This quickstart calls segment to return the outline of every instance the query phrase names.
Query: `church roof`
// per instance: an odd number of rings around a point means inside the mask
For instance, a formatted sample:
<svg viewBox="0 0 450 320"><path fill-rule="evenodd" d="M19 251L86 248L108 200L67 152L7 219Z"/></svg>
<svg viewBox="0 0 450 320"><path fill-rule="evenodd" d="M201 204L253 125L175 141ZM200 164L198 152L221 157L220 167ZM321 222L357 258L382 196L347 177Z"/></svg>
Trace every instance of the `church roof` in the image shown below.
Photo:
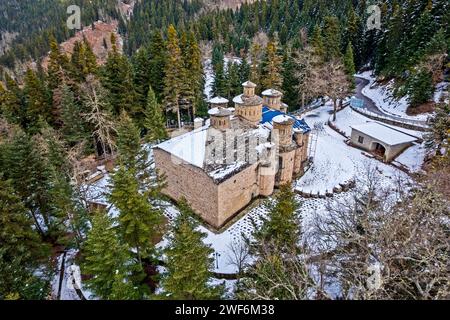
<svg viewBox="0 0 450 320"><path fill-rule="evenodd" d="M211 104L226 104L230 101L225 98L218 96L219 97L215 97L208 101Z"/></svg>
<svg viewBox="0 0 450 320"><path fill-rule="evenodd" d="M261 124L272 125L273 119L278 116L286 116L292 118L294 121L293 127L295 132L299 132L306 133L311 131L311 129L308 125L304 120L301 120L289 115L287 115L281 111L272 109L266 106L263 107L263 112Z"/></svg>
<svg viewBox="0 0 450 320"><path fill-rule="evenodd" d="M282 93L280 91L273 89L269 89L262 92L262 94L263 96L276 97L282 96Z"/></svg>
<svg viewBox="0 0 450 320"><path fill-rule="evenodd" d="M256 88L257 86L256 84L250 81L247 81L243 83L242 86L247 87Z"/></svg>

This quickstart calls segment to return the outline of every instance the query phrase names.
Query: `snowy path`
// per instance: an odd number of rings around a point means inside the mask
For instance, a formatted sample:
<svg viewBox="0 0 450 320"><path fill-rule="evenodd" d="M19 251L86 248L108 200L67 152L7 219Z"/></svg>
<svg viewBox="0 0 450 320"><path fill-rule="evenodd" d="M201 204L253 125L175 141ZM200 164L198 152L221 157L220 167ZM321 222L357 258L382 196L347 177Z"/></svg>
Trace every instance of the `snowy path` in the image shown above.
<svg viewBox="0 0 450 320"><path fill-rule="evenodd" d="M406 115L406 111L408 104L407 99L403 98L399 101L393 102L393 97L388 97L387 88L373 88L375 79L365 75L356 75L355 80L356 84L357 84L355 97L364 100L364 106L363 108L375 114L391 120L402 123L416 124L420 126L426 126L427 122L428 114L413 116Z"/></svg>

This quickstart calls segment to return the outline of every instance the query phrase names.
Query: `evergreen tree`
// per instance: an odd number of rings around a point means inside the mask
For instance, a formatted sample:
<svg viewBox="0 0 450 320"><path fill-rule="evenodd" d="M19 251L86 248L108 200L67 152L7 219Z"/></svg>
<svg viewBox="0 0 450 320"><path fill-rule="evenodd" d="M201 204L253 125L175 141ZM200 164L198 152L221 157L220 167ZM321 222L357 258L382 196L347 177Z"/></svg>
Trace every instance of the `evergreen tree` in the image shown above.
<svg viewBox="0 0 450 320"><path fill-rule="evenodd" d="M160 103L162 101L164 89L164 84L166 64L166 47L163 39L160 32L155 31L152 36L151 41L148 52L150 56L149 72L150 84L155 91L155 95Z"/></svg>
<svg viewBox="0 0 450 320"><path fill-rule="evenodd" d="M290 185L283 185L281 188L279 193L276 197L275 201L266 203L268 218L264 220L262 226L255 235L257 242L264 246L273 245L277 251L282 252L289 250L298 246L300 231L299 218L297 212L299 208L299 204L295 198L295 195Z"/></svg>
<svg viewBox="0 0 450 320"><path fill-rule="evenodd" d="M108 54L108 58L103 71L102 83L109 93L108 97L115 115L120 115L123 109L132 116L137 116L141 110L141 109L137 102L136 95L134 90L132 68L127 58L118 51L114 34L111 35L112 51Z"/></svg>
<svg viewBox="0 0 450 320"><path fill-rule="evenodd" d="M187 70L186 74L186 84L183 86L188 90L182 97L190 101L193 106L193 114L197 113L196 111L201 105L204 100L203 93L204 88L205 84L202 64L201 57L201 52L194 34L193 32L189 32L187 36L186 42L186 47L183 53L185 69Z"/></svg>
<svg viewBox="0 0 450 320"><path fill-rule="evenodd" d="M316 25L313 31L313 32L311 40L311 45L314 50L315 55L321 58L321 59L325 59L325 47L324 40L322 34L322 30L320 26Z"/></svg>
<svg viewBox="0 0 450 320"><path fill-rule="evenodd" d="M354 75L356 72L355 67L353 50L351 41L349 42L347 46L346 52L343 60L345 66L346 72L349 78L349 80L352 84L353 89L355 85L354 82Z"/></svg>
<svg viewBox="0 0 450 320"><path fill-rule="evenodd" d="M120 211L119 220L119 227L121 235L128 245L136 250L138 260L141 264L143 258L149 258L153 252L155 240L161 235L163 218L160 211L152 207L148 200L148 193L141 194L139 183L135 176L135 171L121 166L117 172L112 176L113 187L109 198L111 202Z"/></svg>
<svg viewBox="0 0 450 320"><path fill-rule="evenodd" d="M178 126L181 127L181 118L179 101L183 90L183 81L185 78L186 71L184 67L178 36L174 26L170 25L168 29L167 50L167 58L165 71L164 90L164 103L167 110L177 113Z"/></svg>
<svg viewBox="0 0 450 320"><path fill-rule="evenodd" d="M121 165L128 169L137 169L137 164L139 153L141 152L140 135L139 130L125 111L123 111L120 116L120 118L117 127L117 138L118 160Z"/></svg>
<svg viewBox="0 0 450 320"><path fill-rule="evenodd" d="M297 66L290 50L286 50L283 59L283 81L282 90L284 94L283 100L290 106L290 110L295 110L297 106L300 99L298 90L299 84L298 78L297 78L295 73L298 66Z"/></svg>
<svg viewBox="0 0 450 320"><path fill-rule="evenodd" d="M173 226L171 235L169 245L165 250L167 275L166 273L161 283L166 298L174 300L207 300L220 298L223 288L210 286L208 282L211 276L210 270L213 266L213 260L211 257L213 250L202 242L206 235L196 230L198 226L192 218L193 211L184 200L179 203L180 214L177 218Z"/></svg>
<svg viewBox="0 0 450 320"><path fill-rule="evenodd" d="M267 204L268 216L263 222L262 227L255 233L255 240L251 245L251 251L256 258L255 262L248 271L248 276L238 287L238 297L246 299L278 299L282 300L307 299L310 290L314 287L314 283L309 274L306 262L300 255L302 246L299 244L300 240L301 229L297 214L299 206L290 185L283 185L274 202Z"/></svg>
<svg viewBox="0 0 450 320"><path fill-rule="evenodd" d="M325 19L325 23L323 31L323 35L325 46L325 57L326 61L330 61L334 59L342 57L341 50L341 41L340 32L339 21L336 17L328 16Z"/></svg>
<svg viewBox="0 0 450 320"><path fill-rule="evenodd" d="M42 82L38 77L36 73L30 69L28 69L25 76L25 83L24 90L26 105L26 114L27 128L30 133L36 133L40 128L40 120L49 122L51 119L51 106L50 101L49 94L47 90Z"/></svg>
<svg viewBox="0 0 450 320"><path fill-rule="evenodd" d="M168 138L168 134L165 127L165 119L161 108L157 101L156 96L151 86L150 85L148 92L147 106L144 112L145 116L144 122L144 126L147 130L146 141L150 143L157 142Z"/></svg>
<svg viewBox="0 0 450 320"><path fill-rule="evenodd" d="M0 174L0 285L0 299L7 299L13 296L22 299L43 299L48 293L48 284L45 283L45 279L40 279L33 274L39 266L39 262L44 256L44 248L38 235L32 228L32 222L29 218L26 210L13 188L10 182L3 180Z"/></svg>
<svg viewBox="0 0 450 320"><path fill-rule="evenodd" d="M434 88L432 80L432 76L431 73L424 70L422 70L412 75L407 84L407 88L410 98L411 106L415 107L421 104L428 102L432 97L434 92Z"/></svg>
<svg viewBox="0 0 450 320"><path fill-rule="evenodd" d="M22 92L16 82L6 73L5 78L6 88L3 88L2 84L3 91L2 96L0 103L1 112L4 117L11 123L25 125L25 116L24 109L23 96Z"/></svg>
<svg viewBox="0 0 450 320"><path fill-rule="evenodd" d="M281 75L283 71L282 61L282 57L279 55L276 41L273 40L268 43L266 50L265 55L262 66L262 79L261 83L263 88L267 89L270 88L274 89L281 90L283 77Z"/></svg>
<svg viewBox="0 0 450 320"><path fill-rule="evenodd" d="M61 110L62 126L61 131L65 139L71 147L76 144L86 140L90 136L86 129L86 125L83 119L80 106L77 103L73 92L70 87L63 83L61 91L62 93L61 107L62 111Z"/></svg>
<svg viewBox="0 0 450 320"><path fill-rule="evenodd" d="M226 90L227 84L227 76L225 72L224 63L222 62L221 64L217 64L215 68L215 74L214 81L212 86L212 90L213 96L220 96L224 97L227 96L227 88Z"/></svg>
<svg viewBox="0 0 450 320"><path fill-rule="evenodd" d="M144 109L147 101L148 86L150 85L150 67L151 59L147 49L148 48L142 47L133 55L132 60L134 79L134 86L139 103Z"/></svg>
<svg viewBox="0 0 450 320"><path fill-rule="evenodd" d="M117 300L121 301L126 300L138 300L140 297L140 295L137 287L134 286L133 282L128 279L129 275L121 273L118 269L114 276L114 281L111 289L111 293L108 298L110 300Z"/></svg>
<svg viewBox="0 0 450 320"><path fill-rule="evenodd" d="M120 289L120 298L124 298L123 294L123 289L118 287L118 282L125 281L129 277L131 272L130 267L131 259L131 255L127 246L121 243L113 226L113 222L104 211L94 212L91 231L90 229L85 243L83 249L84 260L81 266L83 274L91 275L93 277L86 281L87 285L95 295L103 299L114 299L118 298Z"/></svg>

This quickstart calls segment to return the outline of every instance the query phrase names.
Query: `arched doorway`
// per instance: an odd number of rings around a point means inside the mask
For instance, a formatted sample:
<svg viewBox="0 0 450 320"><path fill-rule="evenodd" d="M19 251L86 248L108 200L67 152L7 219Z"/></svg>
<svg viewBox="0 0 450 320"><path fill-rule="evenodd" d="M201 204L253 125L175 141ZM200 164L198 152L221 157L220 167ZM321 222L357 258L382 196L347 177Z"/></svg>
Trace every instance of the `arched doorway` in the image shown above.
<svg viewBox="0 0 450 320"><path fill-rule="evenodd" d="M386 148L381 144L377 142L374 142L373 147L373 153L376 154L376 155L384 158L386 153Z"/></svg>

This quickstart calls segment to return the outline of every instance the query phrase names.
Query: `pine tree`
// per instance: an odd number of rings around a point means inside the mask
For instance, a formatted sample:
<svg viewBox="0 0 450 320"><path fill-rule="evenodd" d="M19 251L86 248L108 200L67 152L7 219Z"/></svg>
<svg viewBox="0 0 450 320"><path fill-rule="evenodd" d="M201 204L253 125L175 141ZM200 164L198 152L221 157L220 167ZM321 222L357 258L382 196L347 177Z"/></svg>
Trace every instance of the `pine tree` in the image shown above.
<svg viewBox="0 0 450 320"><path fill-rule="evenodd" d="M306 299L314 287L314 283L309 275L307 263L300 255L302 246L300 244L301 227L297 213L299 206L290 185L283 185L274 202L267 204L268 216L263 222L262 227L255 233L255 241L251 243L251 250L256 260L247 273L248 275L238 287L237 293L239 298L250 299L263 299L296 300Z"/></svg>
<svg viewBox="0 0 450 320"><path fill-rule="evenodd" d="M283 185L274 202L268 202L266 206L268 213L268 218L264 220L262 226L255 236L257 242L264 246L265 245L273 245L276 250L282 252L297 247L300 239L300 231L299 218L297 212L299 208L299 204L295 198L295 195L290 185Z"/></svg>
<svg viewBox="0 0 450 320"><path fill-rule="evenodd" d="M153 207L149 202L147 193L141 194L139 183L135 176L136 174L133 169L125 169L122 165L112 178L113 186L109 199L120 212L119 219L119 227L121 235L128 245L136 250L138 261L141 262L143 258L147 258L153 253L155 240L161 235L163 219L161 212Z"/></svg>
<svg viewBox="0 0 450 320"><path fill-rule="evenodd" d="M182 54L179 43L177 32L174 26L170 25L168 29L167 50L167 56L165 72L164 89L164 102L166 109L177 114L178 125L181 129L181 118L179 101L183 90L183 81L185 78L186 71L183 64Z"/></svg>
<svg viewBox="0 0 450 320"><path fill-rule="evenodd" d="M61 89L62 95L61 105L61 109L62 126L61 131L65 139L71 147L76 144L86 140L90 136L86 129L86 125L84 121L81 113L80 106L76 103L75 96L72 90L65 84L63 84Z"/></svg>
<svg viewBox="0 0 450 320"><path fill-rule="evenodd" d="M111 289L111 293L108 298L110 300L122 301L125 300L139 300L140 296L137 286L136 288L133 283L128 279L129 275L123 274L117 269L114 277L114 281Z"/></svg>
<svg viewBox="0 0 450 320"><path fill-rule="evenodd" d="M49 57L48 68L47 72L48 74L47 83L48 87L51 91L55 90L64 79L64 73L61 64L63 58L56 40L53 36L50 39L50 47L51 49Z"/></svg>
<svg viewBox="0 0 450 320"><path fill-rule="evenodd" d="M144 122L144 126L147 130L146 141L150 143L158 142L168 138L168 134L165 127L165 119L163 114L162 109L158 103L154 91L150 85L148 92L147 106L144 112L145 116Z"/></svg>
<svg viewBox="0 0 450 320"><path fill-rule="evenodd" d="M150 68L149 76L150 80L150 84L155 91L155 94L159 102L161 102L163 97L164 88L164 84L166 64L166 47L163 39L160 32L155 31L152 36L151 42L149 48L150 61L149 70Z"/></svg>
<svg viewBox="0 0 450 320"><path fill-rule="evenodd" d="M282 60L278 52L277 43L274 39L268 43L266 50L265 55L262 66L262 79L261 83L264 88L270 88L274 89L281 90L283 80L281 75L283 71Z"/></svg>
<svg viewBox="0 0 450 320"><path fill-rule="evenodd" d="M325 25L323 30L323 34L325 46L325 57L326 61L330 61L334 59L342 57L341 50L341 40L340 33L339 21L336 17L328 16L325 19Z"/></svg>
<svg viewBox="0 0 450 320"><path fill-rule="evenodd" d="M211 257L213 250L202 242L206 235L196 230L198 226L192 218L193 213L192 210L184 200L179 203L180 214L177 218L173 226L169 244L164 251L166 258L166 265L167 273L164 277L161 284L164 291L164 296L173 300L203 300L216 299L220 298L223 288L210 286L208 282L211 276L210 270L213 265L213 260Z"/></svg>
<svg viewBox="0 0 450 320"><path fill-rule="evenodd" d="M227 76L225 72L224 64L222 63L223 64L218 64L215 68L215 74L214 81L212 87L212 92L214 96L220 96L224 97L227 96L227 88L226 90L227 82Z"/></svg>
<svg viewBox="0 0 450 320"><path fill-rule="evenodd" d="M117 140L118 158L119 164L123 166L128 169L132 169L137 170L137 165L138 157L141 150L140 135L139 130L125 111L122 111L117 127Z"/></svg>
<svg viewBox="0 0 450 320"><path fill-rule="evenodd" d="M33 274L39 266L41 260L45 255L45 247L42 243L38 235L32 228L32 222L27 215L27 211L12 186L11 182L3 180L0 174L0 285L0 299L5 299L14 295L22 299L42 299L46 296L48 287L44 280L38 278Z"/></svg>
<svg viewBox="0 0 450 320"><path fill-rule="evenodd" d="M22 92L16 82L6 73L5 78L6 87L3 92L0 104L2 111L3 116L11 123L25 125L25 116L24 109L23 96Z"/></svg>
<svg viewBox="0 0 450 320"><path fill-rule="evenodd" d="M284 94L283 99L290 107L291 110L295 110L297 106L300 99L298 90L299 82L295 74L295 70L299 67L297 66L290 50L286 50L283 59L283 83L282 90Z"/></svg>
<svg viewBox="0 0 450 320"><path fill-rule="evenodd" d="M134 90L132 68L127 58L118 51L114 34L111 35L112 51L108 54L108 58L104 67L102 80L103 86L107 89L109 94L108 97L115 115L120 115L123 109L132 116L137 116L142 111L137 101L136 94Z"/></svg>
<svg viewBox="0 0 450 320"><path fill-rule="evenodd" d="M314 50L315 55L321 58L321 59L325 59L325 49L324 40L322 34L322 30L320 26L316 25L313 31L312 37L311 40L311 45Z"/></svg>
<svg viewBox="0 0 450 320"><path fill-rule="evenodd" d="M352 88L354 88L355 84L354 83L354 75L356 72L355 67L353 50L351 41L349 42L347 46L346 52L343 60L344 62L345 67L349 80L352 84Z"/></svg>
<svg viewBox="0 0 450 320"><path fill-rule="evenodd" d="M201 58L201 52L194 34L193 32L189 32L186 39L186 47L183 52L184 64L187 71L185 74L187 83L183 86L188 90L183 94L183 98L188 100L193 106L193 114L197 113L196 111L203 101L204 80L203 68Z"/></svg>
<svg viewBox="0 0 450 320"><path fill-rule="evenodd" d="M48 122L51 121L51 107L49 93L42 82L38 77L36 73L30 69L28 69L25 76L25 83L24 90L26 105L26 112L27 128L30 133L35 133L40 129L39 120Z"/></svg>
<svg viewBox="0 0 450 320"><path fill-rule="evenodd" d="M408 81L407 86L408 93L410 97L411 106L414 107L427 102L431 99L434 92L434 88L432 80L432 76L431 73L424 70L421 70L416 73L412 75Z"/></svg>
<svg viewBox="0 0 450 320"><path fill-rule="evenodd" d="M261 63L260 58L261 52L262 50L260 45L258 42L254 42L252 45L250 52L251 59L250 72L250 79L248 79L256 84L259 84L261 79Z"/></svg>
<svg viewBox="0 0 450 320"><path fill-rule="evenodd" d="M148 87L150 83L150 63L151 61L150 56L146 47L142 47L132 56L132 60L134 79L134 86L139 103L144 109L146 104Z"/></svg>
<svg viewBox="0 0 450 320"><path fill-rule="evenodd" d="M81 266L83 274L92 276L93 277L86 281L87 285L95 295L103 299L118 298L118 282L126 280L130 275L130 264L132 259L128 247L121 243L113 225L112 221L104 211L94 212L91 231L90 229L83 249L84 261Z"/></svg>

